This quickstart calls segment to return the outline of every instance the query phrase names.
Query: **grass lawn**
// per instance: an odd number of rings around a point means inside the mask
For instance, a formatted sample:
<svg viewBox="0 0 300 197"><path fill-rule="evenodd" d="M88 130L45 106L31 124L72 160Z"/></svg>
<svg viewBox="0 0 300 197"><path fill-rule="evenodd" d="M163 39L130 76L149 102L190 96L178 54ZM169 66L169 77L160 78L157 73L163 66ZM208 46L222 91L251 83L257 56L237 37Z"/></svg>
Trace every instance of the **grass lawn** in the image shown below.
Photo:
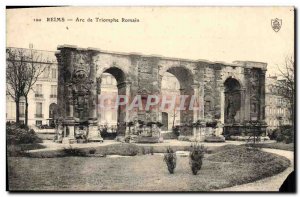
<svg viewBox="0 0 300 197"><path fill-rule="evenodd" d="M289 162L286 158L267 153L262 152L258 150L249 150L241 146L235 148L227 148L218 151L205 157L202 168L195 177L190 170L188 157L177 157L177 166L175 170L175 174L169 174L166 165L163 161L163 157L158 155L145 155L130 157L113 158L99 157L70 157L48 158L8 157L9 190L54 190L77 191L81 190L90 191L207 191L249 182L279 173L289 166Z"/></svg>
<svg viewBox="0 0 300 197"><path fill-rule="evenodd" d="M270 143L260 144L256 144L257 147L264 148L268 148L277 149L290 151L294 151L294 143L290 143L288 144L280 142L275 142L277 143Z"/></svg>
<svg viewBox="0 0 300 197"><path fill-rule="evenodd" d="M30 150L41 149L45 148L45 146L41 144L35 143L33 144L25 144L11 145L7 145L7 155L10 156L18 156L23 154L24 152L25 151Z"/></svg>

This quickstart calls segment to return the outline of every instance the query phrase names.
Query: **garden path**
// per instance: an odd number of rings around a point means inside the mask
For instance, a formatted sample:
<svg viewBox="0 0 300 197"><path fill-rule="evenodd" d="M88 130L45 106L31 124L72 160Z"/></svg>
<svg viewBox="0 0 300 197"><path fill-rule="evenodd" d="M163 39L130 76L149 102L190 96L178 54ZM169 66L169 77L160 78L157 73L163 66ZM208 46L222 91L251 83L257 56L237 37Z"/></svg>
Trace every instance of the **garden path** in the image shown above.
<svg viewBox="0 0 300 197"><path fill-rule="evenodd" d="M235 186L227 188L220 189L215 191L252 191L256 192L265 191L279 191L279 189L282 184L290 173L294 170L294 152L292 151L288 151L276 149L263 148L262 150L271 153L277 154L285 157L290 160L291 164L287 169L280 173L276 175L266 178L250 183Z"/></svg>

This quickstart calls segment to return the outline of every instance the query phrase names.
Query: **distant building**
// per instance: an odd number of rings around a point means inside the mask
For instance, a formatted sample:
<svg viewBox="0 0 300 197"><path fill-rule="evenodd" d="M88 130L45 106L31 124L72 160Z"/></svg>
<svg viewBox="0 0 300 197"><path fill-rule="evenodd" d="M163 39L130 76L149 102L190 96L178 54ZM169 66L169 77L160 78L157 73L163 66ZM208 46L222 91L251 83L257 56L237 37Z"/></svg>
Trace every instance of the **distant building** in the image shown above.
<svg viewBox="0 0 300 197"><path fill-rule="evenodd" d="M56 112L57 94L57 80L58 76L57 67L57 61L53 51L48 51L36 50L26 49L18 49L24 51L25 56L30 55L28 54L33 53L38 56L41 61L36 63L44 64L49 66L40 76L34 85L33 90L29 92L28 99L28 125L32 126L35 125L49 125L53 122L53 118ZM8 93L6 96L6 121L16 121L16 105L14 101ZM20 108L20 122L25 122L25 99L21 97ZM17 48L8 48L12 50L16 50Z"/></svg>
<svg viewBox="0 0 300 197"><path fill-rule="evenodd" d="M272 130L277 128L281 125L290 125L292 124L291 115L291 106L288 99L282 96L283 95L280 89L276 87L276 84L278 80L276 76L271 76L266 78L266 104L265 113L266 117L265 120L268 125L268 130Z"/></svg>
<svg viewBox="0 0 300 197"><path fill-rule="evenodd" d="M101 82L101 94L108 94L112 96L115 99L118 94L117 82L116 79L111 74L107 73L103 73L102 75ZM118 123L117 116L118 110L114 108L107 109L98 107L98 110L100 110L100 116L98 119L99 125L102 126L109 126L107 127L117 126L117 121ZM116 100L114 99L112 99L107 101L111 103L105 103L110 106L114 106L113 102Z"/></svg>

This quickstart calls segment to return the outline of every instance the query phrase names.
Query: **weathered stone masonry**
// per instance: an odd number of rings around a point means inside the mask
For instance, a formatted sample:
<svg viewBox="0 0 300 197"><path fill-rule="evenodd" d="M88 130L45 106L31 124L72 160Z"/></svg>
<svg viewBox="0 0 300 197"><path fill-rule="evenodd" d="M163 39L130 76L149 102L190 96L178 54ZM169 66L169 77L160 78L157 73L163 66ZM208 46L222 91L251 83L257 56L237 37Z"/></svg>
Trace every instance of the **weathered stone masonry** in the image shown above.
<svg viewBox="0 0 300 197"><path fill-rule="evenodd" d="M169 72L176 76L180 83L180 93L186 95L195 95L200 104L200 110L190 111L183 111L180 118L182 123L193 123L200 119L207 118L212 118L219 119L225 126L225 132L240 132L244 129L243 122L251 120L259 120L263 121L265 117L264 106L265 108L265 75L267 64L265 63L245 61L237 61L230 64L220 63L222 62L197 61L182 59L170 58L129 53L130 54L120 53L108 52L90 48L84 49L66 45L58 47L57 57L59 66L58 75L58 97L59 115L63 125L65 136L73 137L74 131L80 127L87 127L90 138L97 138L97 127L98 119L101 115L97 109L97 96L101 93L100 86L102 73L106 72L111 74L117 79L118 95L127 95L130 99L137 95L142 95L142 99L146 99L147 95L160 94L161 90L161 80L165 72ZM161 121L161 114L159 110L126 112L125 110L119 110L118 118L119 124L118 131L120 135L124 135L127 129L125 123L136 119L146 121Z"/></svg>

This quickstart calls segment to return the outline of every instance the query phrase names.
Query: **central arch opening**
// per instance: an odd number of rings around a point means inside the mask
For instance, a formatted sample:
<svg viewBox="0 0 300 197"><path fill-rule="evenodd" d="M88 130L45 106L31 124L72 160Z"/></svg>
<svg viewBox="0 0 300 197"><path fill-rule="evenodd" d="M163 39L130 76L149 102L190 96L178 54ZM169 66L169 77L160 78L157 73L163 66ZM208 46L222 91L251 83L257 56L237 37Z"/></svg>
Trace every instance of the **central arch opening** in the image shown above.
<svg viewBox="0 0 300 197"><path fill-rule="evenodd" d="M105 130L105 133L108 133L109 136L115 136L118 134L125 134L126 126L126 111L119 106L116 102L118 101L118 95L126 95L126 82L125 73L120 69L116 67L112 67L107 69L97 78L98 86L98 125L101 131ZM108 106L103 108L104 107L99 106L99 102L103 102L103 106ZM109 99L103 99L107 97ZM102 99L104 100L100 101Z"/></svg>
<svg viewBox="0 0 300 197"><path fill-rule="evenodd" d="M163 76L162 78L161 93L163 96L167 97L168 100L171 100L173 96L174 97L179 98L180 94L180 85L178 79L172 74L168 72L166 72ZM167 107L163 108L161 114L162 112L162 122L163 126L162 127L162 131L167 131L171 130L174 126L180 125L180 110L177 110L174 106L172 110L168 105Z"/></svg>
<svg viewBox="0 0 300 197"><path fill-rule="evenodd" d="M114 76L108 73L103 73L101 77L101 84L100 86L102 95L110 95L115 98L118 96L117 80L116 80ZM104 127L109 127L107 128L116 127L117 125L118 120L117 118L118 114L118 110L113 108L112 109L108 109L100 108L100 110L99 125L100 125ZM114 104L113 101L114 100L106 100L105 103L106 101L105 105L109 105L110 106Z"/></svg>
<svg viewBox="0 0 300 197"><path fill-rule="evenodd" d="M172 67L167 70L164 74L162 78L162 93L164 93L165 84L168 86L173 86L172 90L173 94L174 95L178 96L178 99L176 99L176 105L175 110L168 115L168 129L172 129L173 126L184 126L193 123L194 113L193 109L190 109L190 104L192 95L194 94L194 90L192 86L193 84L193 76L192 74L187 68L178 66L179 67ZM184 103L184 111L183 109L179 110L177 109L181 104L183 97L186 97ZM164 115L166 118L166 115L162 114L162 119ZM164 79L168 79L166 80L164 82Z"/></svg>

